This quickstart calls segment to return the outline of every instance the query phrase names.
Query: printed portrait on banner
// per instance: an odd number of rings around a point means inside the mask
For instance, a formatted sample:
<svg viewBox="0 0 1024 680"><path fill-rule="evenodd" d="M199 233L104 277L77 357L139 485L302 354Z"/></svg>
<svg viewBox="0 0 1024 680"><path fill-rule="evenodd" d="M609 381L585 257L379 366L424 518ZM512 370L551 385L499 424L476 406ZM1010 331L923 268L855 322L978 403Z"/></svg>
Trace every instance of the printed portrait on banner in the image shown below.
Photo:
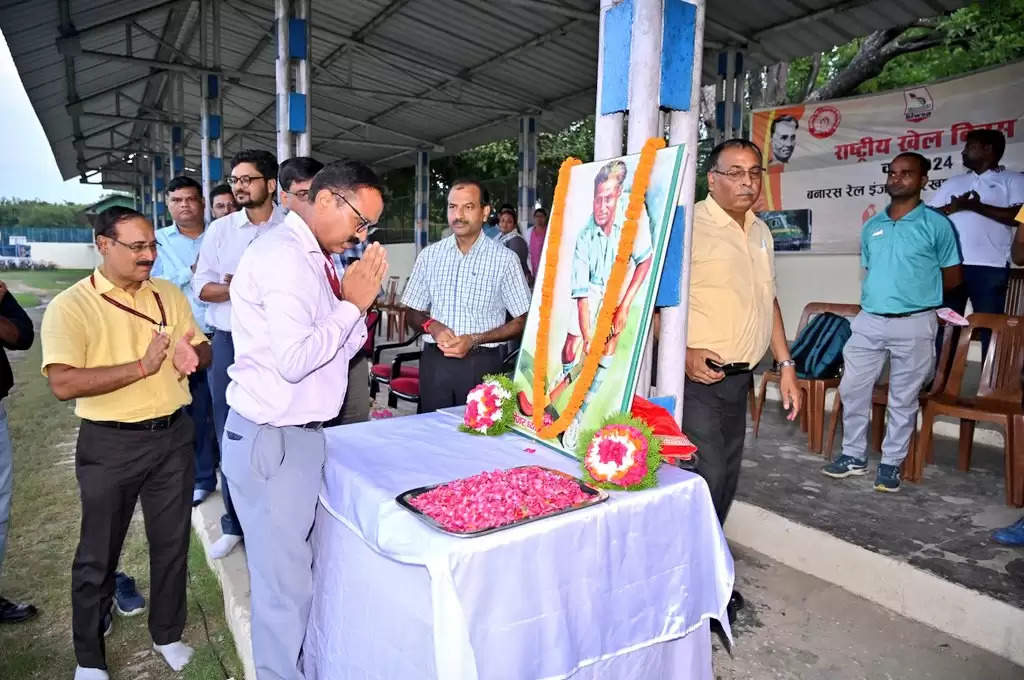
<svg viewBox="0 0 1024 680"><path fill-rule="evenodd" d="M570 403L574 389L585 395L568 428L559 437L541 442L573 456L577 438L583 430L597 427L610 413L629 410L648 331L670 231L680 189L684 149L680 146L657 151L633 242L628 249L624 280L619 290L611 291L608 286L623 236L627 209L633 190L639 155L580 165L572 168L557 251L553 250L549 227L514 377L516 396L516 430L536 439L533 423L534 409L542 409L547 423L558 419ZM590 386L580 384L584 360L596 338L596 330L603 305L611 305L613 322ZM551 315L541 403L537 403L534 387L538 327L541 315ZM541 309L542 292L550 269L554 264L553 308Z"/></svg>

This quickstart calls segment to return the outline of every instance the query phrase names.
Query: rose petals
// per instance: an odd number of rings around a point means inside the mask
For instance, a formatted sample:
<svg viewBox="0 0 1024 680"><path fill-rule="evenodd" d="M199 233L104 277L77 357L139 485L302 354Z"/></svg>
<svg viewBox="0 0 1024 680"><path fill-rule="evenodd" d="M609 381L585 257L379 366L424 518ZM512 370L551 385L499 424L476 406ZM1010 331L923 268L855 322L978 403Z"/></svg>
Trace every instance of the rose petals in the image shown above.
<svg viewBox="0 0 1024 680"><path fill-rule="evenodd" d="M446 530L461 533L474 532L505 525L519 520L546 515L580 504L589 498L575 479L535 466L506 470L494 470L443 484L409 499L410 504L433 519Z"/></svg>

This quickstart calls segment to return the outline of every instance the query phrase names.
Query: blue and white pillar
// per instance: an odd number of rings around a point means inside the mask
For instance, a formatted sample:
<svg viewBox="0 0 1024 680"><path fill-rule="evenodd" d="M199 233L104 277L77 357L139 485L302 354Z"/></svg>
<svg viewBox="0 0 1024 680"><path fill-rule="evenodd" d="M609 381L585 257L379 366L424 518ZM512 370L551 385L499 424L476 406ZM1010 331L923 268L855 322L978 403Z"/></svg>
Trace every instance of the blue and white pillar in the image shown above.
<svg viewBox="0 0 1024 680"><path fill-rule="evenodd" d="M310 58L310 0L294 0L294 10L295 16L290 23L289 51L295 62L295 91L290 95L289 106L289 119L291 130L295 134L296 156L310 156L312 152L310 87L311 83Z"/></svg>
<svg viewBox="0 0 1024 680"><path fill-rule="evenodd" d="M219 75L212 73L201 73L200 78L201 89L200 112L201 154L201 182L204 205L204 219L207 224L212 220L210 194L214 186L223 179L222 148L223 144L220 90L221 83ZM200 45L201 63L205 66L210 64L212 57L214 71L219 69L219 4L214 0L201 0ZM213 39L212 46L207 31L207 19L212 12Z"/></svg>
<svg viewBox="0 0 1024 680"><path fill-rule="evenodd" d="M658 395L674 397L674 413L680 420L685 373L685 349L688 279L688 261L685 248L692 226L692 211L683 208L692 207L696 175L695 158L699 113L698 107L705 0L602 0L595 133L595 159L601 160L622 155L623 112L628 111L628 132L625 146L628 153L639 153L646 139L664 135L666 122L661 111L667 112L672 123L671 142L686 144L686 167L680 209L670 237L664 272L660 283L657 304L662 307L658 365ZM636 390L639 395L648 396L651 391L652 343L648 342Z"/></svg>
<svg viewBox="0 0 1024 680"><path fill-rule="evenodd" d="M419 150L416 154L415 178L414 213L414 236L415 250L417 254L428 245L429 233L429 194L430 186L429 151Z"/></svg>
<svg viewBox="0 0 1024 680"><path fill-rule="evenodd" d="M277 157L278 164L292 157L293 142L289 111L289 104L291 92L290 80L290 54L289 47L291 8L291 0L275 0L276 34L277 38L276 79Z"/></svg>
<svg viewBox="0 0 1024 680"><path fill-rule="evenodd" d="M536 207L537 193L538 140L537 119L533 116L522 116L520 120L518 161L519 165L518 180L518 204L517 208L520 230L525 235L532 224L532 214Z"/></svg>
<svg viewBox="0 0 1024 680"><path fill-rule="evenodd" d="M718 54L716 93L715 125L714 140L716 144L724 140L742 136L742 124L745 83L744 70L744 54L734 49L729 49Z"/></svg>

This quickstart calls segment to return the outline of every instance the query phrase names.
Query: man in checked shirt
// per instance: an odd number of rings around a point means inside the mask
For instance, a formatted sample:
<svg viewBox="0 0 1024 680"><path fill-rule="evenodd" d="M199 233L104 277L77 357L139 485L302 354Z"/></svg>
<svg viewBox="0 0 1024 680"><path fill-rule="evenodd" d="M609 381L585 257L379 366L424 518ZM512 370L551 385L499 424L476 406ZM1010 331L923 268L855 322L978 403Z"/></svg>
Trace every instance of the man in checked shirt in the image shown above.
<svg viewBox="0 0 1024 680"><path fill-rule="evenodd" d="M403 296L403 304L409 308L406 317L411 328L424 330L426 334L420 365L420 397L419 412L423 413L466 403L466 395L487 374L500 372L503 360L502 343L521 335L530 303L530 291L516 255L502 245L482 236L482 228L491 210L486 190L475 180L456 180L449 191L447 212L451 235L425 249L419 254Z"/></svg>

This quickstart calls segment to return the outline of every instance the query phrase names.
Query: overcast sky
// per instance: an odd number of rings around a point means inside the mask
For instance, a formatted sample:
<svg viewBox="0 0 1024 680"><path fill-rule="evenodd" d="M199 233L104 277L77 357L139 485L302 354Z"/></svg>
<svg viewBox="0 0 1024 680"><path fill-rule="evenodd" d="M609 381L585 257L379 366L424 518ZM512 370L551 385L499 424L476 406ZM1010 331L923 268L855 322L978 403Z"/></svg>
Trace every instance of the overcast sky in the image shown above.
<svg viewBox="0 0 1024 680"><path fill-rule="evenodd" d="M22 84L4 36L0 34L0 127L3 131L4 144L0 158L0 197L32 199L39 199L56 202L69 201L80 203L91 203L107 192L100 187L83 185L75 179L66 182L62 180L46 137Z"/></svg>

